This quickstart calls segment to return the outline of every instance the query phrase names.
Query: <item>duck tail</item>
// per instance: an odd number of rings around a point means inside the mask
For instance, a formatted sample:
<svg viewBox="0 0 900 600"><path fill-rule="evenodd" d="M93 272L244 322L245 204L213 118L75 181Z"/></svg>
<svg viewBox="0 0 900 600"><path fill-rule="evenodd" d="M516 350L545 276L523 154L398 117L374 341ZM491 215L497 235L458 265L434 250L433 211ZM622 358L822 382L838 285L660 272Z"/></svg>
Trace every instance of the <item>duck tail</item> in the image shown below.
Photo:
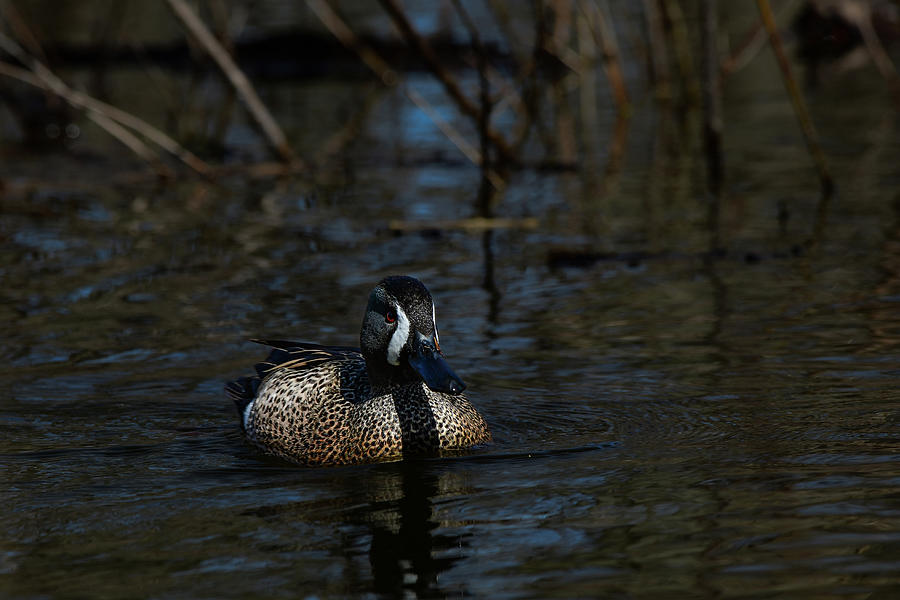
<svg viewBox="0 0 900 600"><path fill-rule="evenodd" d="M252 402L256 395L260 383L260 379L255 377L242 377L236 380L228 382L225 386L226 395L233 400L243 425L243 417L246 407Z"/></svg>

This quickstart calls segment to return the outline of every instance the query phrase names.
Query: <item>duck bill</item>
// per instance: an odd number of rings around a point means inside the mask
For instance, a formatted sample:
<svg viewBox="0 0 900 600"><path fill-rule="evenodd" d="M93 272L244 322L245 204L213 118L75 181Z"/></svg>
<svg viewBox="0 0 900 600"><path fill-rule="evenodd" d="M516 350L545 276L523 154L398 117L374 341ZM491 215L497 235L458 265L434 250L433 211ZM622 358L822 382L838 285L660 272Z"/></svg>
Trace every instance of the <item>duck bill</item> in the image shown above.
<svg viewBox="0 0 900 600"><path fill-rule="evenodd" d="M414 341L408 360L410 365L418 374L429 388L434 391L455 395L460 393L466 388L466 384L454 373L447 363L434 340L416 332L413 337Z"/></svg>

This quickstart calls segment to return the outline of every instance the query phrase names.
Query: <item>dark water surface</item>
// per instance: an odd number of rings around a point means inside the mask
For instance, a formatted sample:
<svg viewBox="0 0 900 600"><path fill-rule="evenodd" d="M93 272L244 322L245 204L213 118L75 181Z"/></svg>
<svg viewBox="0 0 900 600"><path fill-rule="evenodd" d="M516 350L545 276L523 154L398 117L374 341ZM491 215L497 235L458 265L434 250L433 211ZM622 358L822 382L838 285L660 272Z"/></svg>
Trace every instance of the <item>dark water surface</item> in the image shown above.
<svg viewBox="0 0 900 600"><path fill-rule="evenodd" d="M637 106L620 172L604 171L605 155L573 173L517 172L493 209L497 216L537 218L536 227L474 231L448 228L396 233L389 225L477 215L478 171L463 162L420 160L454 151L436 128L394 93L376 99L371 122L344 159L352 167L339 183L220 181L221 188L195 182L158 188L104 185L105 163L93 156L7 155L0 244L0 466L0 596L8 598L320 598L343 597L628 598L900 598L900 147L896 120L879 87L857 75L811 100L840 189L834 198L820 202L809 160L778 80L769 69L765 79L752 72L730 84L725 145L730 177L719 220L719 250L711 251L702 163L695 144L681 145L651 106ZM266 458L244 443L222 385L249 370L266 350L244 341L256 335L355 345L367 294L379 277L396 272L419 276L434 293L445 352L494 430L496 444L458 456L338 468L300 468ZM36 176L50 173L62 184L22 192ZM314 117L294 113L284 118L298 129L315 126ZM414 83L438 103L441 93L427 78Z"/></svg>
<svg viewBox="0 0 900 600"><path fill-rule="evenodd" d="M586 267L558 266L547 259L568 226L559 178L540 182L557 213L534 230L496 232L486 246L482 233L393 234L374 226L415 203L439 214L450 193L466 194L460 173L432 173L445 190L374 207L365 201L381 191L311 199L307 192L286 190L273 201L284 212L268 215L256 199L212 198L184 211L185 199L168 191L146 200L89 194L64 197L56 220L24 214L5 214L2 386L3 541L0 584L5 597L326 597L408 592L423 596L534 597L656 596L703 597L890 597L900 590L900 430L897 387L900 357L900 217L877 198L837 198L819 245L799 247L788 231L753 229L732 241L737 249L710 261L702 251L702 227L690 238L660 238L661 253L641 260L602 260ZM241 341L257 333L353 344L368 289L378 277L391 272L416 273L433 288L446 352L495 430L496 445L458 457L339 468L298 468L268 460L243 443L221 383L248 370L265 350ZM494 286L482 287L487 246ZM747 203L765 206L769 201L753 194Z"/></svg>

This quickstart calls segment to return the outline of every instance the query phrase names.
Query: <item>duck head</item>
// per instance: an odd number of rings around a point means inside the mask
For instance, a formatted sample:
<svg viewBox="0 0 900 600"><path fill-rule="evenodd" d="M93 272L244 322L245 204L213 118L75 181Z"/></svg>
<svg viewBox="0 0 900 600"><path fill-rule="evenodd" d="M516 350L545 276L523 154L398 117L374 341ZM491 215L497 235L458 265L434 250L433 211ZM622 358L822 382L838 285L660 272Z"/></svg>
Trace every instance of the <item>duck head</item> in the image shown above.
<svg viewBox="0 0 900 600"><path fill-rule="evenodd" d="M461 393L466 386L445 361L440 348L433 301L431 295L422 283L414 278L406 276L391 276L382 280L370 294L360 334L360 346L366 361L372 385L377 388L418 381L423 381L431 390L455 395Z"/></svg>

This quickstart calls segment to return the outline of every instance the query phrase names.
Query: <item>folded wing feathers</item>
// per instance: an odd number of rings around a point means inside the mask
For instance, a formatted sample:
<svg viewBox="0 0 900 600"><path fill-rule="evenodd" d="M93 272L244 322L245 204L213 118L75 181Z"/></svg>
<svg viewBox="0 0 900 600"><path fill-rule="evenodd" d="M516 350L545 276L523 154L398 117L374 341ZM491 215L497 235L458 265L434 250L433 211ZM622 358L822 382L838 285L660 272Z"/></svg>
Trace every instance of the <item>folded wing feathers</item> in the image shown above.
<svg viewBox="0 0 900 600"><path fill-rule="evenodd" d="M255 365L256 373L261 379L276 369L290 369L301 370L311 368L329 361L353 361L361 358L359 350L351 347L331 347L308 343L279 341L250 340L274 347L266 360Z"/></svg>

